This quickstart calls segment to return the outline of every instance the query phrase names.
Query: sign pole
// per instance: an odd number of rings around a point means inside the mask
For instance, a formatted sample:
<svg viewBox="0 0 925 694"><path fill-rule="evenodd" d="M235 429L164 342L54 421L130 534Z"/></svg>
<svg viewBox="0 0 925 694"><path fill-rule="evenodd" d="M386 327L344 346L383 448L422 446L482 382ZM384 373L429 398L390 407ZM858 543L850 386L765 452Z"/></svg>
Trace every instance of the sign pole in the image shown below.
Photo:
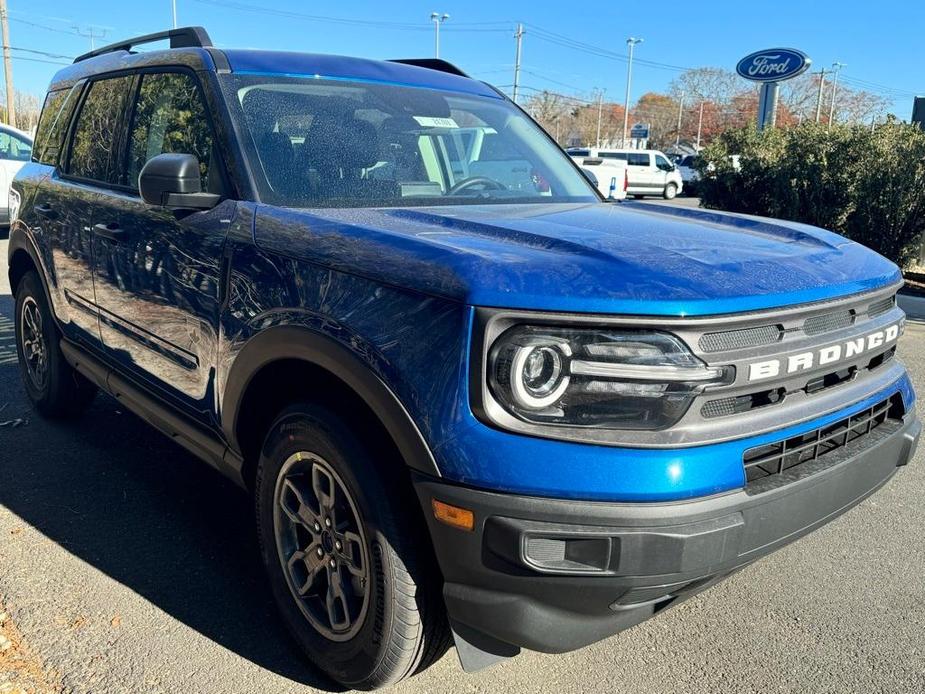
<svg viewBox="0 0 925 694"><path fill-rule="evenodd" d="M757 121L758 131L768 128L774 128L776 125L776 116L779 97L779 82L767 82L762 84L759 99L759 105Z"/></svg>

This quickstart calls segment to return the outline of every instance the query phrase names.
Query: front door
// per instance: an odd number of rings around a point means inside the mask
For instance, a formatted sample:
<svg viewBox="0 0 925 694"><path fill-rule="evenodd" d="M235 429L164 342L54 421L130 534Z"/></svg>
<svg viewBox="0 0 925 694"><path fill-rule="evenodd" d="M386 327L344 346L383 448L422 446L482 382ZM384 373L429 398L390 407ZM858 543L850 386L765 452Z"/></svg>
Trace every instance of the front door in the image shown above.
<svg viewBox="0 0 925 694"><path fill-rule="evenodd" d="M198 82L192 73L182 72L142 72L129 126L119 194L111 195L106 207L93 210L96 300L100 308L100 328L104 346L117 365L199 419L207 421L214 406L210 398L216 351L222 250L226 232L234 213L234 201L227 200L208 212L184 213L146 205L137 193L139 171L150 158L165 152L194 154L200 160L203 190L221 193L223 177L214 155L213 134Z"/></svg>

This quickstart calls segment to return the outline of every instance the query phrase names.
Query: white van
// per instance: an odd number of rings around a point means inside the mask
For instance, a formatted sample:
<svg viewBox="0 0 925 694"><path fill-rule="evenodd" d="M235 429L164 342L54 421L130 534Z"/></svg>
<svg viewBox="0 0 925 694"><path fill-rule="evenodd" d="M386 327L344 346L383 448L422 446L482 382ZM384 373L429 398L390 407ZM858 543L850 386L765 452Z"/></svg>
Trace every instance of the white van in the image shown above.
<svg viewBox="0 0 925 694"><path fill-rule="evenodd" d="M683 190L683 181L677 169L662 152L655 150L572 148L566 152L579 163L589 157L595 158L625 161L627 165L628 183L627 193L638 198L655 195L671 200Z"/></svg>

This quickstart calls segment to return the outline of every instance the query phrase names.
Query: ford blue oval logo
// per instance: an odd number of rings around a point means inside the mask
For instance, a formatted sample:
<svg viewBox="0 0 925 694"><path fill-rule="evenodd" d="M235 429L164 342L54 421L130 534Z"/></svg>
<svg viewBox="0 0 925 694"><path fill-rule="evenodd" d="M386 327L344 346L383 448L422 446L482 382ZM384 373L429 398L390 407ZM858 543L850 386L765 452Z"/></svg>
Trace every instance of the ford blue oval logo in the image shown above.
<svg viewBox="0 0 925 694"><path fill-rule="evenodd" d="M742 77L749 80L761 82L781 81L792 78L804 72L811 64L811 59L799 50L779 48L755 52L740 60L737 66L737 73Z"/></svg>

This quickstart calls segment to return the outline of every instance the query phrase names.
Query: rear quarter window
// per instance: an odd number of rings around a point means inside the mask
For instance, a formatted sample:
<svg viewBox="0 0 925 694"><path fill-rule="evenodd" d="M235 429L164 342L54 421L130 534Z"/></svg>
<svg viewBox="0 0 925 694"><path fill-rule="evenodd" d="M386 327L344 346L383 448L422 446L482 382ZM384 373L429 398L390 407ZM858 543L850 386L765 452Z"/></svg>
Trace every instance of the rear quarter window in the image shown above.
<svg viewBox="0 0 925 694"><path fill-rule="evenodd" d="M47 95L41 113L37 128L32 155L33 161L53 166L57 164L69 121L73 112L79 87L75 87L51 91Z"/></svg>

